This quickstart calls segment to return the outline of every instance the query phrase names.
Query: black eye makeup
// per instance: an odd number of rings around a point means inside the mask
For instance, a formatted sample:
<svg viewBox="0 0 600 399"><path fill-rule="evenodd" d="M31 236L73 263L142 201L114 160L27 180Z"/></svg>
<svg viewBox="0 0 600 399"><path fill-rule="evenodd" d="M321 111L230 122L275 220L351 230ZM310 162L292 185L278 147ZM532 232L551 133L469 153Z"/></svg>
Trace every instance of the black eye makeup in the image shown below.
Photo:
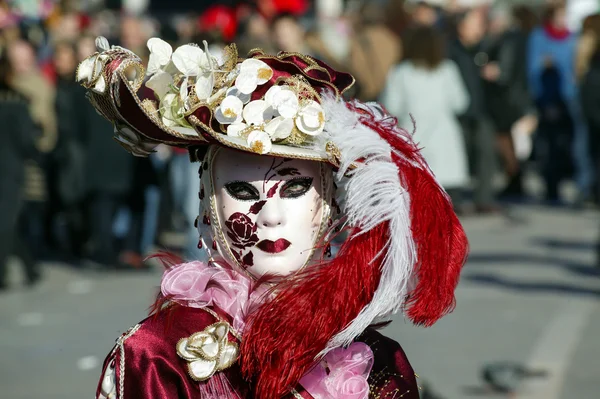
<svg viewBox="0 0 600 399"><path fill-rule="evenodd" d="M237 200L244 201L259 201L260 197L259 191L252 185L250 183L239 181L236 181L225 184L224 186L228 194L233 198Z"/></svg>
<svg viewBox="0 0 600 399"><path fill-rule="evenodd" d="M313 178L309 177L300 177L298 178L290 179L284 184L280 190L280 197L293 199L294 198L298 198L304 195L309 191L312 186Z"/></svg>

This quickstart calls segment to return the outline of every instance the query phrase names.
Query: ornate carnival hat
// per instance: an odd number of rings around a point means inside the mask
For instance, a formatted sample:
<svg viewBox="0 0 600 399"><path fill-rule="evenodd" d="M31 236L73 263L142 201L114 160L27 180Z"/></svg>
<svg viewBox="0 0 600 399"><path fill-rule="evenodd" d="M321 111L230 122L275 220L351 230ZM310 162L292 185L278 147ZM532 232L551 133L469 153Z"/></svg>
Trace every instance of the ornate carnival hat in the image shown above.
<svg viewBox="0 0 600 399"><path fill-rule="evenodd" d="M335 71L320 61L305 55L284 53L274 56L267 55L259 50L253 51L245 61L239 61L235 45L227 46L223 52L223 58L220 62L208 52L208 45L204 42L204 50L193 44L181 46L174 51L170 45L161 39L153 38L148 41L150 57L147 69L143 66L140 58L128 50L117 46L110 47L105 38L98 38L96 42L99 52L83 61L77 69L77 80L89 90L89 99L100 112L115 124L115 138L129 151L136 155L148 155L156 145L161 143L193 149L206 144L219 144L236 149L274 156L336 162L334 153L318 136L323 132L325 121L323 110L320 104L321 92L326 88L338 98L355 82L351 75Z"/></svg>
<svg viewBox="0 0 600 399"><path fill-rule="evenodd" d="M454 291L468 251L467 238L449 199L426 164L410 134L397 126L397 121L378 104L344 100L341 95L355 82L351 75L335 71L320 61L301 54L283 53L273 56L255 50L245 59L239 59L235 46L226 47L221 61L210 55L207 46L184 45L174 51L166 42L155 38L149 40L150 60L146 71L139 57L125 49L108 45L106 39L98 38L98 52L81 63L77 72L77 80L87 87L90 100L101 113L115 125L115 138L129 151L138 156L148 155L159 143L188 148L193 160L200 160L205 145L218 145L269 156L313 160L332 164L338 178L347 177L343 213L350 236L333 259L279 285L278 295L260 307L245 330L241 347L241 367L246 378L255 380L255 396L263 398L280 397L304 375L318 357L333 348L349 344L369 326L389 319L390 315L402 311L416 324L429 326L454 308Z"/></svg>

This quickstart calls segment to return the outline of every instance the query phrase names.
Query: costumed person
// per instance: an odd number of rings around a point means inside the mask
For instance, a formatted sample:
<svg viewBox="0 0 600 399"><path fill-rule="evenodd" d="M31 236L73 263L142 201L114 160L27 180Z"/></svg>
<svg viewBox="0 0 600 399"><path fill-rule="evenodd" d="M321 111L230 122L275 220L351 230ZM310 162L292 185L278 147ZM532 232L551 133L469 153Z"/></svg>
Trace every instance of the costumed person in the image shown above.
<svg viewBox="0 0 600 399"><path fill-rule="evenodd" d="M467 239L448 197L437 182L408 133L377 104L343 100L342 95L355 81L350 75L336 71L316 59L296 53L280 53L274 57L257 50L240 60L234 45L226 47L222 63L218 63L205 46L185 45L175 49L156 37L147 41L151 53L147 70L135 54L97 38L98 52L80 64L77 76L97 110L115 124L115 139L136 156L147 156L158 143L187 148L192 160L201 161L200 184L199 246L207 251L209 262L182 262L163 254L162 258L168 265L152 315L122 334L104 364L96 398L332 398L419 397L415 374L399 344L376 331L401 310L416 324L429 326L454 308L454 292L467 252ZM329 243L342 228L350 235L333 258L329 253ZM344 210L337 206L335 181L345 178ZM143 84L155 91L152 98L138 97Z"/></svg>

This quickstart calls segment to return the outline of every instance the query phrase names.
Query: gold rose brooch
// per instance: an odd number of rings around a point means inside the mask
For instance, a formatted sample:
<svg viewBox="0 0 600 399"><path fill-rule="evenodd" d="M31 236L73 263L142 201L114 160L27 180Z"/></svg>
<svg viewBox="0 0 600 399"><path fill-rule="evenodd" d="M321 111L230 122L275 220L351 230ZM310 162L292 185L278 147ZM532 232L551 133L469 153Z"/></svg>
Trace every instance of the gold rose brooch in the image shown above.
<svg viewBox="0 0 600 399"><path fill-rule="evenodd" d="M230 329L229 324L222 322L218 322L206 328L204 331L196 333L187 338L181 339L176 346L177 352L180 357L187 361L189 375L196 381L205 381L212 377L216 372L224 370L234 364L238 356L238 348L237 344L229 342L227 337Z"/></svg>

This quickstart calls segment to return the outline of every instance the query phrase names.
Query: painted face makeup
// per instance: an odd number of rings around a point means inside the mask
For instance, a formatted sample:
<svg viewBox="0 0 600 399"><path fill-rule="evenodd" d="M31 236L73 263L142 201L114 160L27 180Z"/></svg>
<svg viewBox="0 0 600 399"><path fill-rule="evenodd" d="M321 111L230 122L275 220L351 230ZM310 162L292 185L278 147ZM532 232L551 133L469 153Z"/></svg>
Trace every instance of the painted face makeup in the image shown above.
<svg viewBox="0 0 600 399"><path fill-rule="evenodd" d="M203 171L201 196L210 221L203 219L203 224L210 224L215 248L225 260L243 269L256 278L266 275L287 276L303 268L322 253L316 248L330 221L332 187L331 170L322 170L329 167L318 162L260 156L222 148L213 148L206 159L205 171Z"/></svg>

